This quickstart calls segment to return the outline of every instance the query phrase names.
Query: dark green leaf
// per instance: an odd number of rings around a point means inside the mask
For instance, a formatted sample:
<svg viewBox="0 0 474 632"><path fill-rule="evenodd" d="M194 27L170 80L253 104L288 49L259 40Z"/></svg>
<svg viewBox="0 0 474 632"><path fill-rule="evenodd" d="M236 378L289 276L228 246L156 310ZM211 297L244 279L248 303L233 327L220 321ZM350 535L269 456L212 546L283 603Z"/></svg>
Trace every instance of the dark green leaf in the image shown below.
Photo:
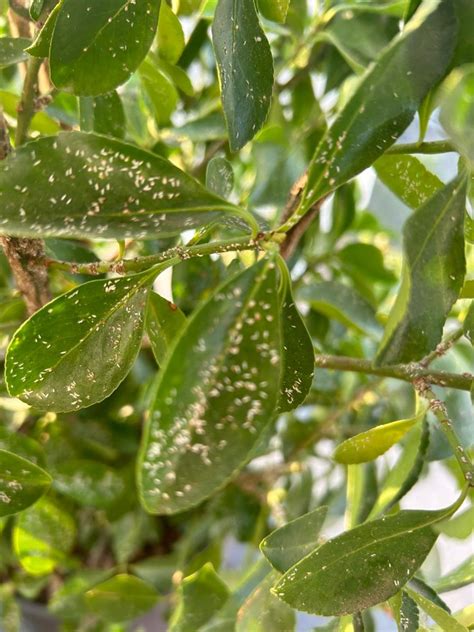
<svg viewBox="0 0 474 632"><path fill-rule="evenodd" d="M55 138L44 138L20 148L0 164L0 199L2 210L0 223L3 231L13 234L36 236L40 232L45 236L117 238L133 237L143 239L175 235L186 229L196 228L240 212L236 208L206 190L196 181L162 158L119 141L92 134L74 132L61 134Z"/></svg>
<svg viewBox="0 0 474 632"><path fill-rule="evenodd" d="M441 104L440 121L456 147L470 162L474 168L474 69L472 66L454 70L445 82L444 97Z"/></svg>
<svg viewBox="0 0 474 632"><path fill-rule="evenodd" d="M161 2L157 36L158 50L158 54L164 59L172 64L176 64L181 56L185 46L185 42L183 30L180 21L168 5L166 1Z"/></svg>
<svg viewBox="0 0 474 632"><path fill-rule="evenodd" d="M463 324L463 328L464 334L471 342L474 346L474 300L471 304Z"/></svg>
<svg viewBox="0 0 474 632"><path fill-rule="evenodd" d="M449 514L449 510L434 511L402 511L395 515L366 523L330 540L308 555L287 571L274 588L275 594L295 608L307 612L325 615L342 615L356 612L383 602L398 592L420 567L436 541L437 535L431 527L434 523Z"/></svg>
<svg viewBox="0 0 474 632"><path fill-rule="evenodd" d="M51 477L42 469L33 463L13 453L0 449L0 517L17 513L25 509L37 501L47 490L51 483Z"/></svg>
<svg viewBox="0 0 474 632"><path fill-rule="evenodd" d="M30 7L29 9L31 18L35 21L39 19L44 8L46 3L45 0L31 0Z"/></svg>
<svg viewBox="0 0 474 632"><path fill-rule="evenodd" d="M459 66L470 63L474 63L474 40L472 36L471 26L474 20L474 4L469 0L454 0L455 8L459 24L459 30L456 49L454 55L452 66Z"/></svg>
<svg viewBox="0 0 474 632"><path fill-rule="evenodd" d="M289 278L281 310L282 334L282 357L283 367L279 410L284 413L296 408L304 402L312 386L314 374L314 350L311 338L293 299L290 285L291 281Z"/></svg>
<svg viewBox="0 0 474 632"><path fill-rule="evenodd" d="M290 0L258 0L258 8L261 13L266 19L281 23L285 23L288 10L290 4Z"/></svg>
<svg viewBox="0 0 474 632"><path fill-rule="evenodd" d="M430 88L442 78L453 53L457 29L456 19L452 0L432 0L424 3L400 36L395 39L363 77L356 90L318 146L308 173L308 180L302 205L306 210L316 201L372 164L398 137L409 125Z"/></svg>
<svg viewBox="0 0 474 632"><path fill-rule="evenodd" d="M208 563L195 573L183 579L180 585L178 595L179 601L170 623L170 632L194 632L209 621L214 614L222 608L229 596L229 589L216 573L212 565Z"/></svg>
<svg viewBox="0 0 474 632"><path fill-rule="evenodd" d="M233 151L237 151L252 139L265 122L270 108L273 84L273 62L269 43L258 21L254 0L219 0L216 10L212 28L214 46L220 77L223 106L228 129L230 146Z"/></svg>
<svg viewBox="0 0 474 632"><path fill-rule="evenodd" d="M425 203L443 187L443 183L437 176L433 174L416 158L410 155L385 155L378 159L374 165L378 176L383 183L408 206L415 210Z"/></svg>
<svg viewBox="0 0 474 632"><path fill-rule="evenodd" d="M327 514L328 507L322 506L290 522L273 532L261 542L260 547L262 552L278 572L284 573L308 554L319 547L320 543L319 535Z"/></svg>
<svg viewBox="0 0 474 632"><path fill-rule="evenodd" d="M472 555L449 573L438 580L435 586L436 590L440 592L446 592L457 589L466 585L472 584L474 581L474 555Z"/></svg>
<svg viewBox="0 0 474 632"><path fill-rule="evenodd" d="M0 37L0 68L3 68L28 60L28 55L25 51L32 42L26 38L22 38Z"/></svg>
<svg viewBox="0 0 474 632"><path fill-rule="evenodd" d="M278 576L276 572L270 572L266 578L262 581L244 603L238 612L235 632L290 632L295 629L295 612L286 604L273 595L270 589L276 580Z"/></svg>
<svg viewBox="0 0 474 632"><path fill-rule="evenodd" d="M359 282L369 281L370 282L393 282L396 277L385 266L382 252L375 246L371 244L361 243L350 243L337 252L338 259L342 262L344 270Z"/></svg>
<svg viewBox="0 0 474 632"><path fill-rule="evenodd" d="M126 81L141 63L151 46L157 28L160 5L159 0L103 0L99 3L89 0L81 2L74 0L64 0L58 13L51 43L50 54L51 79L57 88L70 88L76 95L93 96L109 92Z"/></svg>
<svg viewBox="0 0 474 632"><path fill-rule="evenodd" d="M280 330L276 267L273 259L262 261L229 280L216 291L188 321L160 373L142 443L139 468L139 487L143 504L149 512L163 514L181 511L199 503L220 488L243 466L266 426L271 422L275 410L280 380Z"/></svg>
<svg viewBox="0 0 474 632"><path fill-rule="evenodd" d="M64 583L53 595L48 604L48 610L58 617L62 620L76 620L81 618L85 611L85 592L99 582L103 581L110 575L110 571L97 570L93 569L88 569L74 573Z"/></svg>
<svg viewBox="0 0 474 632"><path fill-rule="evenodd" d="M418 632L419 626L419 611L416 603L409 597L405 591L402 591L390 599L390 604L397 623L398 632Z"/></svg>
<svg viewBox="0 0 474 632"><path fill-rule="evenodd" d="M467 178L462 175L437 193L424 204L408 219L403 229L405 259L401 286L394 306L389 317L376 359L377 365L405 363L419 360L433 350L442 338L443 326L452 306L457 299L463 284L465 271L464 236L464 219Z"/></svg>
<svg viewBox="0 0 474 632"><path fill-rule="evenodd" d="M361 333L376 335L380 332L380 326L376 319L374 310L370 304L351 287L336 282L328 281L326 282L314 283L303 288L299 296L310 303L313 308L327 316L337 320Z"/></svg>
<svg viewBox="0 0 474 632"><path fill-rule="evenodd" d="M169 349L177 337L178 333L185 325L186 319L182 311L174 304L163 298L155 292L150 292L147 309L145 327L150 340L153 353L158 364L162 365Z"/></svg>
<svg viewBox="0 0 474 632"><path fill-rule="evenodd" d="M151 585L136 577L125 574L119 574L88 590L85 594L85 606L88 611L108 622L119 622L131 620L147 612L154 607L158 599L158 595L156 591Z"/></svg>
<svg viewBox="0 0 474 632"><path fill-rule="evenodd" d="M234 174L232 166L229 161L222 157L215 157L208 162L206 173L206 186L211 191L222 198L228 198L231 193L234 186Z"/></svg>
<svg viewBox="0 0 474 632"><path fill-rule="evenodd" d="M93 131L102 134L112 136L118 138L123 138L125 134L125 115L121 99L115 91L110 93L95 97L81 97L80 101L81 105L81 131Z"/></svg>
<svg viewBox="0 0 474 632"><path fill-rule="evenodd" d="M92 281L73 289L57 298L37 312L14 334L8 349L6 363L6 379L10 394L41 410L51 410L62 412L80 409L101 401L113 392L127 375L138 353L143 333L144 317L148 288L157 272L156 270L120 278Z"/></svg>
<svg viewBox="0 0 474 632"><path fill-rule="evenodd" d="M37 502L34 506L20 514L13 530L13 545L15 553L24 569L31 575L40 576L50 574L57 565L65 562L67 553L71 550L75 540L76 530L72 517L46 497Z"/></svg>
<svg viewBox="0 0 474 632"><path fill-rule="evenodd" d="M361 463L373 460L384 453L403 438L415 425L421 422L427 410L421 409L417 414L410 418L397 421L381 425L359 434L346 440L337 447L334 453L334 458L337 462L346 464Z"/></svg>
<svg viewBox="0 0 474 632"><path fill-rule="evenodd" d="M49 56L49 53L54 30L59 13L62 5L62 0L52 10L42 28L39 32L31 46L26 50L29 54L35 57L45 58Z"/></svg>
<svg viewBox="0 0 474 632"><path fill-rule="evenodd" d="M407 588L406 590L408 595L439 625L444 632L468 632L467 628L456 620L453 616L427 598L411 589Z"/></svg>

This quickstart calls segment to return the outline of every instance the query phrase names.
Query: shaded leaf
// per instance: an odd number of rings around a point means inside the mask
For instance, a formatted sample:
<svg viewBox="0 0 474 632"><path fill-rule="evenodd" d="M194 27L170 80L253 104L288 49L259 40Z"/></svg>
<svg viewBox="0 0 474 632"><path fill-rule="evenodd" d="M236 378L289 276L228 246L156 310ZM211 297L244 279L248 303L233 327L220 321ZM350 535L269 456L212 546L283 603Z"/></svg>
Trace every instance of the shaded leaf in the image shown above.
<svg viewBox="0 0 474 632"><path fill-rule="evenodd" d="M426 409L421 409L416 415L410 418L384 424L358 434L346 440L337 447L334 453L334 458L337 462L346 464L359 463L370 461L385 453L389 449L398 442L417 424L421 422L426 413Z"/></svg>
<svg viewBox="0 0 474 632"><path fill-rule="evenodd" d="M377 365L405 363L419 360L433 350L442 338L443 326L452 306L457 299L463 284L465 271L464 236L464 218L467 181L465 175L461 175L438 192L417 210L406 222L403 231L403 239L405 258L402 282L395 304L391 311L377 355L376 361Z"/></svg>
<svg viewBox="0 0 474 632"><path fill-rule="evenodd" d="M235 632L266 632L270 630L273 632L290 632L295 629L296 618L293 609L273 595L270 589L278 576L276 572L270 572L266 578L260 583L246 600L238 612Z"/></svg>
<svg viewBox="0 0 474 632"><path fill-rule="evenodd" d="M396 278L394 274L385 267L383 255L381 251L375 246L371 244L361 243L350 243L337 252L338 259L342 262L344 270L350 274L353 278L359 282L369 281L380 282L393 282Z"/></svg>
<svg viewBox="0 0 474 632"><path fill-rule="evenodd" d="M81 2L74 0L63 0L57 16L50 48L50 58L51 79L57 88L70 88L76 95L93 96L109 92L126 81L138 67L146 55L153 41L157 27L161 2L149 0L103 0L99 3L91 1ZM125 40L126 45L117 45Z"/></svg>
<svg viewBox="0 0 474 632"><path fill-rule="evenodd" d="M397 623L398 632L418 632L419 626L419 611L416 603L409 597L405 591L401 591L389 600L390 605L395 619Z"/></svg>
<svg viewBox="0 0 474 632"><path fill-rule="evenodd" d="M212 27L213 41L219 72L223 105L229 136L229 141L232 151L237 151L252 139L265 122L270 108L273 84L273 62L269 43L259 23L254 0L219 0L216 10Z"/></svg>
<svg viewBox="0 0 474 632"><path fill-rule="evenodd" d="M37 236L39 231L44 236L118 238L134 237L144 239L174 235L191 228L196 228L239 212L236 208L207 191L196 181L162 158L119 141L92 134L73 132L61 134L54 138L43 138L21 147L0 164L0 224L3 230L11 234Z"/></svg>
<svg viewBox="0 0 474 632"><path fill-rule="evenodd" d="M313 308L327 316L337 320L361 333L376 335L380 332L380 326L375 317L375 312L373 308L357 291L350 287L333 281L325 281L307 286L302 289L299 296L310 303Z"/></svg>
<svg viewBox="0 0 474 632"><path fill-rule="evenodd" d="M3 68L28 60L28 55L25 51L31 43L29 39L20 37L16 38L8 37L0 37L0 68Z"/></svg>
<svg viewBox="0 0 474 632"><path fill-rule="evenodd" d="M214 614L222 608L229 596L229 591L226 585L217 574L211 564L207 563L195 573L183 579L178 590L178 604L170 623L170 632L194 632L209 621Z"/></svg>
<svg viewBox="0 0 474 632"><path fill-rule="evenodd" d="M228 198L231 193L234 186L234 173L231 163L223 157L214 157L208 162L206 173L206 187L211 191L222 198Z"/></svg>
<svg viewBox="0 0 474 632"><path fill-rule="evenodd" d="M138 479L142 502L149 512L163 514L181 511L199 503L226 483L245 462L266 426L271 422L275 410L280 378L280 331L276 268L273 260L263 260L225 283L189 319L160 372L143 438L139 462Z"/></svg>
<svg viewBox="0 0 474 632"><path fill-rule="evenodd" d="M51 478L48 473L38 466L22 457L7 451L0 449L0 517L17 513L25 509L37 501L47 490L51 483Z"/></svg>
<svg viewBox="0 0 474 632"><path fill-rule="evenodd" d="M463 324L463 328L464 334L471 342L474 346L474 300L469 309Z"/></svg>
<svg viewBox="0 0 474 632"><path fill-rule="evenodd" d="M0 586L0 622L3 632L20 632L21 615L19 606L14 595L14 585L4 582L2 586Z"/></svg>
<svg viewBox="0 0 474 632"><path fill-rule="evenodd" d="M473 167L474 165L474 67L473 65L454 70L446 81L444 88L444 97L441 104L440 121L456 147L470 162Z"/></svg>
<svg viewBox="0 0 474 632"><path fill-rule="evenodd" d="M161 57L172 64L176 64L181 56L185 46L185 40L183 30L180 21L169 6L165 0L161 4L159 17L157 37L158 53Z"/></svg>
<svg viewBox="0 0 474 632"><path fill-rule="evenodd" d="M474 581L474 555L471 556L450 572L439 579L435 585L436 590L440 592L446 592L457 589L466 585L472 584Z"/></svg>
<svg viewBox="0 0 474 632"><path fill-rule="evenodd" d="M60 296L39 310L16 331L8 347L5 372L7 384L10 394L41 410L63 412L81 409L103 400L114 391L127 375L138 353L143 333L144 315L148 289L157 273L156 270L120 278L92 281L79 286Z"/></svg>
<svg viewBox="0 0 474 632"><path fill-rule="evenodd" d="M76 620L81 618L85 611L85 592L96 584L105 580L111 571L107 571L92 569L86 569L76 572L64 581L63 585L56 591L48 603L48 610L62 620Z"/></svg>
<svg viewBox="0 0 474 632"><path fill-rule="evenodd" d="M60 0L50 13L46 21L33 42L26 50L31 56L45 58L49 56L50 47L56 22L62 5L62 0Z"/></svg>
<svg viewBox="0 0 474 632"><path fill-rule="evenodd" d="M168 301L155 292L150 292L147 309L145 327L150 340L153 353L158 364L162 365L169 349L172 345L181 329L185 326L186 318L181 310L175 304Z"/></svg>
<svg viewBox="0 0 474 632"><path fill-rule="evenodd" d="M319 547L320 543L319 534L327 514L328 507L322 506L290 522L274 531L261 542L260 547L261 551L278 572L284 573L295 564L311 552Z"/></svg>
<svg viewBox="0 0 474 632"><path fill-rule="evenodd" d="M398 137L409 125L430 88L442 78L453 53L457 29L453 3L449 0L431 0L422 4L416 15L364 75L356 90L318 146L308 172L308 180L302 205L306 210L316 201L372 164ZM423 49L423 55L418 54Z"/></svg>
<svg viewBox="0 0 474 632"><path fill-rule="evenodd" d="M104 619L108 622L119 622L131 620L147 612L154 607L158 600L158 594L153 586L134 576L126 574L119 574L87 590L85 594L85 607L87 611Z"/></svg>
<svg viewBox="0 0 474 632"><path fill-rule="evenodd" d="M451 538L462 539L468 538L472 535L474 522L474 505L470 505L465 511L461 512L453 518L443 521L436 525L436 530L441 533Z"/></svg>
<svg viewBox="0 0 474 632"><path fill-rule="evenodd" d="M71 549L74 543L76 531L72 517L62 509L47 498L42 498L33 507L21 513L17 519L13 531L13 547L16 555L21 565L28 574L36 576L48 575L59 565L65 562L67 554Z"/></svg>
<svg viewBox="0 0 474 632"><path fill-rule="evenodd" d="M467 628L456 620L453 616L427 598L411 589L407 587L406 591L409 596L441 627L444 632L467 632Z"/></svg>
<svg viewBox="0 0 474 632"><path fill-rule="evenodd" d="M81 97L80 101L81 105L81 131L93 131L99 134L109 135L118 138L123 138L125 134L125 127L126 123L124 110L121 99L115 91L95 97Z"/></svg>
<svg viewBox="0 0 474 632"><path fill-rule="evenodd" d="M420 567L437 539L437 535L432 528L433 524L449 514L450 509L437 511L402 511L395 515L366 523L330 540L308 555L287 571L274 588L275 594L293 607L306 612L325 615L341 615L356 612L386 600L398 592Z"/></svg>

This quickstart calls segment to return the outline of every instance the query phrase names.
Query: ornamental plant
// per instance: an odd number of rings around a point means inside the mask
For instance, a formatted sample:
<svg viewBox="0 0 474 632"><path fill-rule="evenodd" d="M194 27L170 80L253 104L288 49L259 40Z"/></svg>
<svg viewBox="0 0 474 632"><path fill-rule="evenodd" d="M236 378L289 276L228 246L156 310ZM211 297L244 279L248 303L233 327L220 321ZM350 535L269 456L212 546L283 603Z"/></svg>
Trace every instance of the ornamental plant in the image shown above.
<svg viewBox="0 0 474 632"><path fill-rule="evenodd" d="M169 630L173 632L290 632L297 629L465 632L473 626L472 609L450 612L449 593L473 580L472 556L446 575L433 562L439 536L466 539L472 527L474 313L473 220L469 197L474 155L474 3L470 0L125 0L0 0L0 246L0 360L3 365L0 398L0 627L5 632L40 628L41 621L65 631ZM436 463L456 493L429 497L417 491Z"/></svg>

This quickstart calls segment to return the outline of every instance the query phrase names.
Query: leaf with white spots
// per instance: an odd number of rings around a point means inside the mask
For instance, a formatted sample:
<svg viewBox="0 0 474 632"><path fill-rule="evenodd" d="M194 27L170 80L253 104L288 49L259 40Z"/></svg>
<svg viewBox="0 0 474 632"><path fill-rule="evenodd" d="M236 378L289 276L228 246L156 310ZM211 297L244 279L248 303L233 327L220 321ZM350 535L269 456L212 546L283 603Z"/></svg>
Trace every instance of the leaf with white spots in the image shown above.
<svg viewBox="0 0 474 632"><path fill-rule="evenodd" d="M445 321L462 288L466 269L464 238L464 221L467 186L466 174L462 174L444 187L420 207L406 222L403 231L403 242L405 258L400 290L389 317L376 359L377 365L406 363L419 360L432 351L441 340Z"/></svg>
<svg viewBox="0 0 474 632"><path fill-rule="evenodd" d="M26 38L20 38L2 37L0 40L0 68L4 68L28 60L28 55L25 51L32 42Z"/></svg>
<svg viewBox="0 0 474 632"><path fill-rule="evenodd" d="M234 172L231 163L226 159L222 157L214 157L208 162L206 173L206 185L208 189L223 198L228 198L232 191L234 186Z"/></svg>
<svg viewBox="0 0 474 632"><path fill-rule="evenodd" d="M25 509L37 501L48 489L51 483L51 478L47 472L30 461L8 451L0 449L0 517L15 514Z"/></svg>
<svg viewBox="0 0 474 632"><path fill-rule="evenodd" d="M160 0L102 0L98 2L94 0L64 0L57 15L52 37L49 56L52 81L57 88L69 88L77 95L86 96L94 96L111 91L126 81L142 62L151 46L157 29L160 6Z"/></svg>
<svg viewBox="0 0 474 632"><path fill-rule="evenodd" d="M253 138L265 122L270 108L273 85L273 62L271 50L267 38L259 23L254 0L219 0L212 27L213 42L218 66L224 112L228 129L230 146L233 151L237 151Z"/></svg>
<svg viewBox="0 0 474 632"><path fill-rule="evenodd" d="M409 596L426 612L435 623L437 623L444 632L468 632L468 628L459 622L455 617L438 605L423 595L407 587L406 591Z"/></svg>
<svg viewBox="0 0 474 632"><path fill-rule="evenodd" d="M395 38L363 76L353 96L347 103L319 144L309 168L307 185L303 195L302 207L307 210L318 200L374 163L410 124L429 90L442 78L448 66L455 47L457 31L457 22L452 0L427 0L421 7L399 36Z"/></svg>
<svg viewBox="0 0 474 632"><path fill-rule="evenodd" d="M262 261L235 276L218 289L188 321L161 370L144 434L139 461L138 482L143 505L150 513L161 514L177 513L198 504L228 482L245 463L264 430L273 418L278 398L280 378L280 344L279 299L277 289L278 275L274 260Z"/></svg>
<svg viewBox="0 0 474 632"><path fill-rule="evenodd" d="M150 292L147 309L145 325L155 359L160 366L163 363L169 348L171 347L179 332L184 326L186 322L186 317L177 305L165 299L155 292Z"/></svg>
<svg viewBox="0 0 474 632"><path fill-rule="evenodd" d="M282 305L281 317L282 329L282 361L283 367L279 408L280 412L286 412L295 409L304 402L312 386L314 374L314 350L311 338L294 301L291 290L291 280L288 274L288 283Z"/></svg>
<svg viewBox="0 0 474 632"><path fill-rule="evenodd" d="M273 589L276 595L298 610L327 616L350 614L383 602L393 596L408 582L424 561L437 539L437 534L432 527L438 521L451 514L450 508L437 511L401 511L396 515L369 522L346 532L330 540L298 562L286 572Z"/></svg>
<svg viewBox="0 0 474 632"><path fill-rule="evenodd" d="M81 409L103 400L115 390L127 375L138 353L142 337L144 324L144 314L149 288L157 271L143 273L120 278L92 281L79 286L60 296L39 310L17 330L10 343L7 353L5 376L10 394L40 410L63 412Z"/></svg>
<svg viewBox="0 0 474 632"><path fill-rule="evenodd" d="M53 137L40 139L23 146L0 163L0 229L9 234L27 236L57 236L83 238L129 238L148 239L175 235L187 229L199 228L212 222L237 217L247 217L246 213L203 188L198 182L161 157L120 141L90 133L72 132Z"/></svg>

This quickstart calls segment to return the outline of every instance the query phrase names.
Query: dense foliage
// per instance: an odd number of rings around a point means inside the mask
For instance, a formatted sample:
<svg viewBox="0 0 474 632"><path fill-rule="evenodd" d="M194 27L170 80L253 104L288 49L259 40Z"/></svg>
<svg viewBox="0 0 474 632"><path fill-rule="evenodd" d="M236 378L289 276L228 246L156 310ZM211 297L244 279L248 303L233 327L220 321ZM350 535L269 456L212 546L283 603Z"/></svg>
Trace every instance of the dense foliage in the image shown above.
<svg viewBox="0 0 474 632"><path fill-rule="evenodd" d="M173 632L286 632L317 629L359 632L377 630L465 632L474 626L472 607L453 614L441 596L473 581L473 557L442 577L433 562L439 536L462 539L471 535L473 510L474 222L469 197L474 161L474 2L465 0L0 0L0 360L5 367L0 387L0 629L18 631L32 601L44 606L65 631L125 631L150 610ZM413 493L436 463L458 494L433 500Z"/></svg>

